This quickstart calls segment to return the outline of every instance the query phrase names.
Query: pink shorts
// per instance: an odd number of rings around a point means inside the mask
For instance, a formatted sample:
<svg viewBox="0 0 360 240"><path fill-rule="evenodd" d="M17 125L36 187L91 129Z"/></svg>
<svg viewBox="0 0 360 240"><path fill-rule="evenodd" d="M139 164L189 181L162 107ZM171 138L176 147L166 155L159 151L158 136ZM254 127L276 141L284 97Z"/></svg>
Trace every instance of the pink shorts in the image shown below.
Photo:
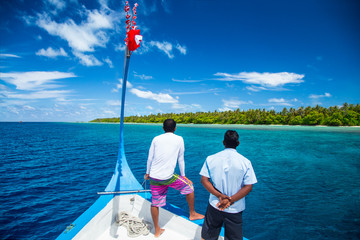
<svg viewBox="0 0 360 240"><path fill-rule="evenodd" d="M162 180L151 178L150 177L150 182L152 197L152 206L157 207L161 207L166 205L166 196L168 188L169 187L173 188L180 191L181 194L186 195L192 193L194 190L193 185L185 178L176 174L174 174L172 178L166 180Z"/></svg>

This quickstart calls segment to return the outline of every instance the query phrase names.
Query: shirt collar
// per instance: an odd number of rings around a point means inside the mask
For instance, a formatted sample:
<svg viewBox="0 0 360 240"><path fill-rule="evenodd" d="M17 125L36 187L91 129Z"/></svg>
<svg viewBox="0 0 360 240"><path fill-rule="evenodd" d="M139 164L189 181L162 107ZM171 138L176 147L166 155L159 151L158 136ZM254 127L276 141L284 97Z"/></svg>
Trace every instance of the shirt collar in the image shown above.
<svg viewBox="0 0 360 240"><path fill-rule="evenodd" d="M226 151L233 151L237 152L237 150L233 148L225 148Z"/></svg>

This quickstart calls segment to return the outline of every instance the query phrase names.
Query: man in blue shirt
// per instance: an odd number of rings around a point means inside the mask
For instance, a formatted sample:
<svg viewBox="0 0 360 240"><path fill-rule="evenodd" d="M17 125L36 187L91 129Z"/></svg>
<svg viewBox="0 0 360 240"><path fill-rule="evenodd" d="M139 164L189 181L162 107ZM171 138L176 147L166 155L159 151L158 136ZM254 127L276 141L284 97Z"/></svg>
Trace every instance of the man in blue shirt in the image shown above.
<svg viewBox="0 0 360 240"><path fill-rule="evenodd" d="M236 148L239 144L239 136L236 131L228 130L225 134L223 142L225 149L207 158L200 172L201 178L201 182L206 189L210 192L209 204L206 213L201 235L203 239L207 240L218 239L223 223L225 230L225 239L229 239L234 240L239 239L243 240L242 225L242 213L245 209L245 197L252 189L252 185L256 183L257 181L251 162L246 158L237 152Z"/></svg>

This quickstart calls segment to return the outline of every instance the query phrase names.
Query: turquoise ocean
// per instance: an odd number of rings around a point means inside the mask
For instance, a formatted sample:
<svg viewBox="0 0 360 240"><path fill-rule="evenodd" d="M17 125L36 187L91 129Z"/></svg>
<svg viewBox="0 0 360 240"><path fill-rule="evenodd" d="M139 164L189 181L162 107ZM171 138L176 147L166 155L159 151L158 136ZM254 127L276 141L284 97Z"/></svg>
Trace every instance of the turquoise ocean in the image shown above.
<svg viewBox="0 0 360 240"><path fill-rule="evenodd" d="M222 142L224 133L228 129L237 130L240 136L240 145L237 150L252 162L258 181L253 190L246 198L246 209L244 213L244 234L247 238L255 240L284 239L360 239L360 128L285 126L186 125L185 125L178 125L176 134L183 136L186 149L185 153L186 175L194 182L195 188L196 210L201 213L205 212L209 195L200 183L199 172L207 156L223 149ZM103 191L112 176L116 163L119 140L119 124L64 123L0 123L0 239L55 239L63 230L97 200L97 192ZM147 155L152 138L162 132L162 126L157 124L140 125L127 123L124 127L125 149L128 163L138 181L142 184L146 166ZM187 211L186 199L174 190L170 190L167 201Z"/></svg>

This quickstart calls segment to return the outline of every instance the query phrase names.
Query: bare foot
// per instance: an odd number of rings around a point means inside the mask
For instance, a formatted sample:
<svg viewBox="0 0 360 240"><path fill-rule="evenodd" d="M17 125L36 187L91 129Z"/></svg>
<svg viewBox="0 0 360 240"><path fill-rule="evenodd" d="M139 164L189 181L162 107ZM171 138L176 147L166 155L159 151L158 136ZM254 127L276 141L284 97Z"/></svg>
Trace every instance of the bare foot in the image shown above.
<svg viewBox="0 0 360 240"><path fill-rule="evenodd" d="M203 219L204 217L205 216L196 212L195 212L191 214L190 213L189 220L194 221L192 220L196 220Z"/></svg>
<svg viewBox="0 0 360 240"><path fill-rule="evenodd" d="M155 234L154 234L157 239L165 230L166 229L160 229L159 231L155 231Z"/></svg>

